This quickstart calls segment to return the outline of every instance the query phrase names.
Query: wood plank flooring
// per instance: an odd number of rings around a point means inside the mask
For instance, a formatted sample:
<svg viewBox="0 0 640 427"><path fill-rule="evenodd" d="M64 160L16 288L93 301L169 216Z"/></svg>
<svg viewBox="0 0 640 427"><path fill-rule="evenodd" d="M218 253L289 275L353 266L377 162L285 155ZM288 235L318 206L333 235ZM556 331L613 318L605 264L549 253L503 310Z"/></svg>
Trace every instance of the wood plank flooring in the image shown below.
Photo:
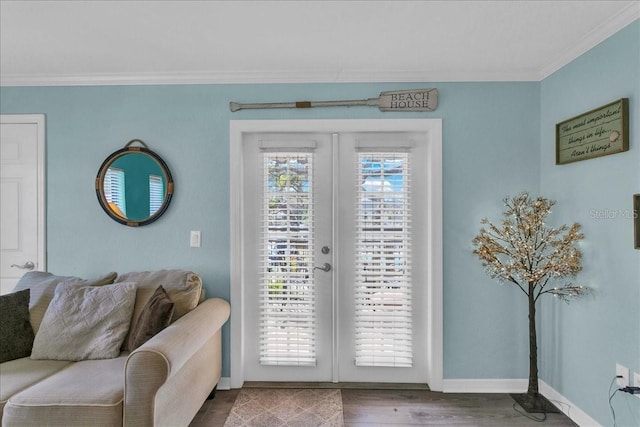
<svg viewBox="0 0 640 427"><path fill-rule="evenodd" d="M539 425L539 423L529 419L514 410L513 401L508 394L452 393L442 393L425 390L380 390L342 389L342 396L345 427L430 426L446 426L515 427ZM240 390L228 391L218 391L214 399L206 401L189 427L222 427ZM548 427L569 426L577 426L563 414L548 414L544 425ZM532 414L539 417L543 414Z"/></svg>

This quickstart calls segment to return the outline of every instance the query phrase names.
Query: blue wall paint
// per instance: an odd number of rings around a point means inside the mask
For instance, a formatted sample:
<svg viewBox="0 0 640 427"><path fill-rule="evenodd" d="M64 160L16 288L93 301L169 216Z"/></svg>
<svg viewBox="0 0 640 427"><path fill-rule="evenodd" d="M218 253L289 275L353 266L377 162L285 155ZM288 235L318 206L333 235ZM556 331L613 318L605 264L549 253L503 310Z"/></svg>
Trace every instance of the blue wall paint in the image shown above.
<svg viewBox="0 0 640 427"><path fill-rule="evenodd" d="M607 401L608 388L615 373L615 362L640 372L640 251L633 249L632 194L640 192L640 22L636 21L543 81L541 85L541 189L544 195L559 201L551 218L559 223L579 222L582 226L585 238L582 245L584 270L576 280L597 290L595 297L573 302L568 306L557 301L545 301L541 311L541 378L603 425L613 425ZM555 123L624 97L629 98L630 151L560 166L555 166ZM619 425L640 425L640 399L619 392L613 401Z"/></svg>
<svg viewBox="0 0 640 427"><path fill-rule="evenodd" d="M521 378L526 376L528 367L526 300L518 289L508 285L500 285L486 275L479 261L472 253L471 239L478 233L482 217L496 218L501 214L503 197L526 190L534 192L538 191L539 117L535 109L539 107L539 84L502 83L498 84L454 84L455 90L442 90L443 143L444 261L444 378Z"/></svg>
<svg viewBox="0 0 640 427"><path fill-rule="evenodd" d="M444 370L446 378L523 378L527 371L526 322L524 300L513 288L502 288L485 275L479 262L471 255L471 242L484 215L494 216L500 213L502 196L525 190L536 191L538 186L539 130L539 83L442 83L434 84L338 84L57 87L1 88L1 113L46 113L47 138L48 220L47 248L50 271L89 277L113 270L119 272L163 268L187 268L201 273L209 296L229 297L229 119L417 118L432 117L443 118L444 220ZM103 213L95 197L94 180L102 160L133 138L142 139L167 162L175 181L175 195L164 217L146 227L130 228L117 224ZM227 102L355 99L372 97L384 90L437 86L441 102L435 113L383 113L372 107L322 108L303 110L258 110L230 113ZM202 249L188 247L189 230L202 230ZM225 329L224 375L229 376L229 325Z"/></svg>

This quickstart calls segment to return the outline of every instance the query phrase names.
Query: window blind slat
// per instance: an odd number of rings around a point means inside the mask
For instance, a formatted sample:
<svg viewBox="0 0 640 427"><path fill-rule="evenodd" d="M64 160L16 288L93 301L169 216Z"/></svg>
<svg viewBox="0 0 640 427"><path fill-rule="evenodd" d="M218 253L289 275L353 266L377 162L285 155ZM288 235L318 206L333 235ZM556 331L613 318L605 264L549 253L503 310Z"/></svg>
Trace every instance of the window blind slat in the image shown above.
<svg viewBox="0 0 640 427"><path fill-rule="evenodd" d="M382 150L367 152L361 150L358 154L358 179L356 220L355 329L355 362L357 366L408 367L413 366L412 355L411 249L411 212L410 193L411 173L408 153Z"/></svg>
<svg viewBox="0 0 640 427"><path fill-rule="evenodd" d="M104 189L105 197L114 212L120 211L122 217L126 218L125 178L125 173L123 169L113 167L109 167L105 175L104 182Z"/></svg>
<svg viewBox="0 0 640 427"><path fill-rule="evenodd" d="M312 152L263 152L263 206L260 224L262 245L259 251L261 262L261 279L258 292L260 315L260 364L283 366L314 366L316 362L316 348L315 285L312 273L313 253L313 225Z"/></svg>
<svg viewBox="0 0 640 427"><path fill-rule="evenodd" d="M164 189L162 177L158 175L149 174L149 214L153 215L159 210L162 205L164 198Z"/></svg>

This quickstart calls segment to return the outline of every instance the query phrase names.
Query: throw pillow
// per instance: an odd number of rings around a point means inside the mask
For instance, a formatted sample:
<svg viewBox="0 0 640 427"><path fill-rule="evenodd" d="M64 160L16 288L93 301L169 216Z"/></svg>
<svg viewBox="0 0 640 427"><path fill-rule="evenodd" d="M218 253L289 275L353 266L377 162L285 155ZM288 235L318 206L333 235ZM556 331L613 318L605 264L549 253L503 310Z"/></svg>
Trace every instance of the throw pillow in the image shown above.
<svg viewBox="0 0 640 427"><path fill-rule="evenodd" d="M85 280L77 277L67 276L58 276L48 272L36 271L31 271L24 274L14 288L14 292L20 290L31 289L29 307L31 324L36 335L48 306L53 297L57 285L65 281L70 281L87 286L98 286L113 283L118 273L112 272L93 280Z"/></svg>
<svg viewBox="0 0 640 427"><path fill-rule="evenodd" d="M149 300L159 285L163 286L170 298L174 303L174 311L171 322L173 322L195 308L200 301L202 293L202 282L200 278L197 274L190 271L177 270L165 270L132 272L120 275L116 278L115 283L124 282L136 282L138 290L136 300L131 328L135 328L137 321L143 308ZM128 338L124 342L123 350L128 350Z"/></svg>
<svg viewBox="0 0 640 427"><path fill-rule="evenodd" d="M129 332L128 345L129 350L132 351L139 347L170 324L174 309L174 305L166 291L162 286L159 286L144 307L134 326Z"/></svg>
<svg viewBox="0 0 640 427"><path fill-rule="evenodd" d="M2 344L0 347L0 363L7 361L29 356L32 349L34 338L34 333L30 322L29 311L29 306L30 292L28 288L14 293L0 296L0 341Z"/></svg>
<svg viewBox="0 0 640 427"><path fill-rule="evenodd" d="M174 317L173 315L172 322L176 320L195 308L200 301L200 297L202 292L202 282L200 278L197 274L190 271L182 270L159 270L155 271L132 272L120 275L116 278L115 283L124 282L136 282L139 290L144 288L149 290L145 298L139 298L136 302L136 314L142 309L157 287L158 285L162 285L169 295L171 299L175 304Z"/></svg>
<svg viewBox="0 0 640 427"><path fill-rule="evenodd" d="M105 359L117 357L124 339L129 329L132 314L136 296L136 287L134 283L122 283L115 285L97 287L85 286L80 287L73 281L60 283L56 288L54 296L45 314L40 327L35 336L31 359L69 360L74 361L90 359Z"/></svg>

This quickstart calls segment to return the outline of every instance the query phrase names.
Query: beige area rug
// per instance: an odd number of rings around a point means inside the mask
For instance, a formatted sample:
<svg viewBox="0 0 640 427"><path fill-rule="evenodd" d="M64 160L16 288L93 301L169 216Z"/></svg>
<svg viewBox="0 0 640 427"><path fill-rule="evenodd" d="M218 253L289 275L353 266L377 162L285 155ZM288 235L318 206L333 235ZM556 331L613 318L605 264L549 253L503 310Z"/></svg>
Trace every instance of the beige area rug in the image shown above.
<svg viewBox="0 0 640 427"><path fill-rule="evenodd" d="M225 423L225 427L298 427L336 427L344 425L341 393L340 389L271 389L245 388L240 391Z"/></svg>

